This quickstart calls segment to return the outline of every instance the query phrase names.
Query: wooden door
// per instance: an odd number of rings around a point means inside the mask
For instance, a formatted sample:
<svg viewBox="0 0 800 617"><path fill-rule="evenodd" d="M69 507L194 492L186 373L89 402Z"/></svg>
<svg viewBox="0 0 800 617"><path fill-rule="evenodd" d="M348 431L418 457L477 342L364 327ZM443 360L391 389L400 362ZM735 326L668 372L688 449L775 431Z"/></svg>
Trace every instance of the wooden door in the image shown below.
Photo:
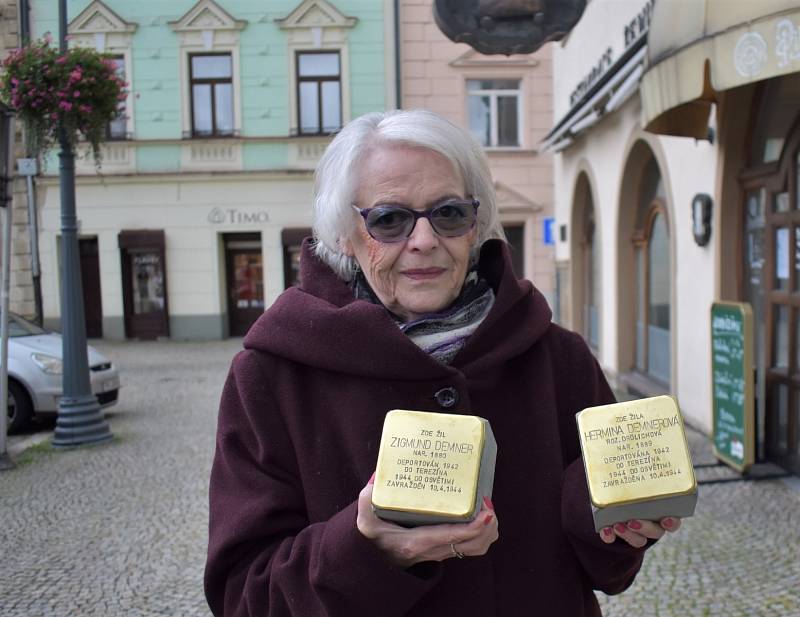
<svg viewBox="0 0 800 617"><path fill-rule="evenodd" d="M103 337L102 320L102 310L98 242L96 238L79 238L79 245L82 286L87 338L99 338Z"/></svg>
<svg viewBox="0 0 800 617"><path fill-rule="evenodd" d="M260 236L251 234L230 234L225 236L226 280L230 336L243 336L264 311L263 274L263 260Z"/></svg>
<svg viewBox="0 0 800 617"><path fill-rule="evenodd" d="M162 230L121 231L119 238L121 251L124 315L126 338L150 339L169 336L167 293L164 235Z"/></svg>

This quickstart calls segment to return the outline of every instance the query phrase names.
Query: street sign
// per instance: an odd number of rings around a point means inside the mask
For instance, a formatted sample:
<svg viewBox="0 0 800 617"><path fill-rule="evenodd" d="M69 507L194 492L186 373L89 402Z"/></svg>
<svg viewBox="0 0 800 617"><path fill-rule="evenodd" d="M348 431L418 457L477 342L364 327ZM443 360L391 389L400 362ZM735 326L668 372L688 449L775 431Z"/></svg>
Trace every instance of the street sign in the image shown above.
<svg viewBox="0 0 800 617"><path fill-rule="evenodd" d="M755 438L754 415L753 340L752 309L748 303L716 302L711 307L712 396L713 416L713 443L715 456L743 474L754 461Z"/></svg>
<svg viewBox="0 0 800 617"><path fill-rule="evenodd" d="M555 222L555 219L551 217L543 218L543 229L544 245L555 245L555 240L553 230Z"/></svg>

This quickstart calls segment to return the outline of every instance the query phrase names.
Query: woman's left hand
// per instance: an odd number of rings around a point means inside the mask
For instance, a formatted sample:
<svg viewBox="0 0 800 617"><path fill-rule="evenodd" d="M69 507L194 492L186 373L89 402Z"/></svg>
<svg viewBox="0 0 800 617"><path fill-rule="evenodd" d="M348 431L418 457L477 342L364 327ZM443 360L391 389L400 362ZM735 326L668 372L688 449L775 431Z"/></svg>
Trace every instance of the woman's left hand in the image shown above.
<svg viewBox="0 0 800 617"><path fill-rule="evenodd" d="M665 531L674 532L680 528L681 519L677 517L667 517L658 522L654 521L633 519L624 523L617 523L610 527L605 527L600 530L599 534L604 543L611 544L619 537L633 547L640 548L644 546L649 539L659 539L664 535Z"/></svg>

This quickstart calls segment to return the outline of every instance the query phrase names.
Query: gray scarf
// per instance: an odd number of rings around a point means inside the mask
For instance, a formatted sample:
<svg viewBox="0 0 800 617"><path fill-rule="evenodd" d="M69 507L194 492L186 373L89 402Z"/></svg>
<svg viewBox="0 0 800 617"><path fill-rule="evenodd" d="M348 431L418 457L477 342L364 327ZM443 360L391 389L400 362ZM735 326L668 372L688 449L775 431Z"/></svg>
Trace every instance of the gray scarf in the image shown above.
<svg viewBox="0 0 800 617"><path fill-rule="evenodd" d="M495 295L488 283L478 275L476 267L468 272L458 298L447 308L442 311L422 316L410 322L404 322L390 312L398 327L419 347L443 364L449 365L468 339L488 314L494 303ZM363 273L359 270L353 283L355 297L375 304L382 305L364 277Z"/></svg>

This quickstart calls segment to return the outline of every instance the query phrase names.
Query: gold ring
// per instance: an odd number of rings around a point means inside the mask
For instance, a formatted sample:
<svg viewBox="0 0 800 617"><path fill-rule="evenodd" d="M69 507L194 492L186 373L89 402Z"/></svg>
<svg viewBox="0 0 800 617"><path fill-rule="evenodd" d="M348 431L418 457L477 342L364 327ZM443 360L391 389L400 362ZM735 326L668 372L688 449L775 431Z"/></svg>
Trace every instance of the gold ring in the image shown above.
<svg viewBox="0 0 800 617"><path fill-rule="evenodd" d="M451 542L450 545L452 552L454 556L462 560L465 556L465 554L459 551L455 548L454 543Z"/></svg>

